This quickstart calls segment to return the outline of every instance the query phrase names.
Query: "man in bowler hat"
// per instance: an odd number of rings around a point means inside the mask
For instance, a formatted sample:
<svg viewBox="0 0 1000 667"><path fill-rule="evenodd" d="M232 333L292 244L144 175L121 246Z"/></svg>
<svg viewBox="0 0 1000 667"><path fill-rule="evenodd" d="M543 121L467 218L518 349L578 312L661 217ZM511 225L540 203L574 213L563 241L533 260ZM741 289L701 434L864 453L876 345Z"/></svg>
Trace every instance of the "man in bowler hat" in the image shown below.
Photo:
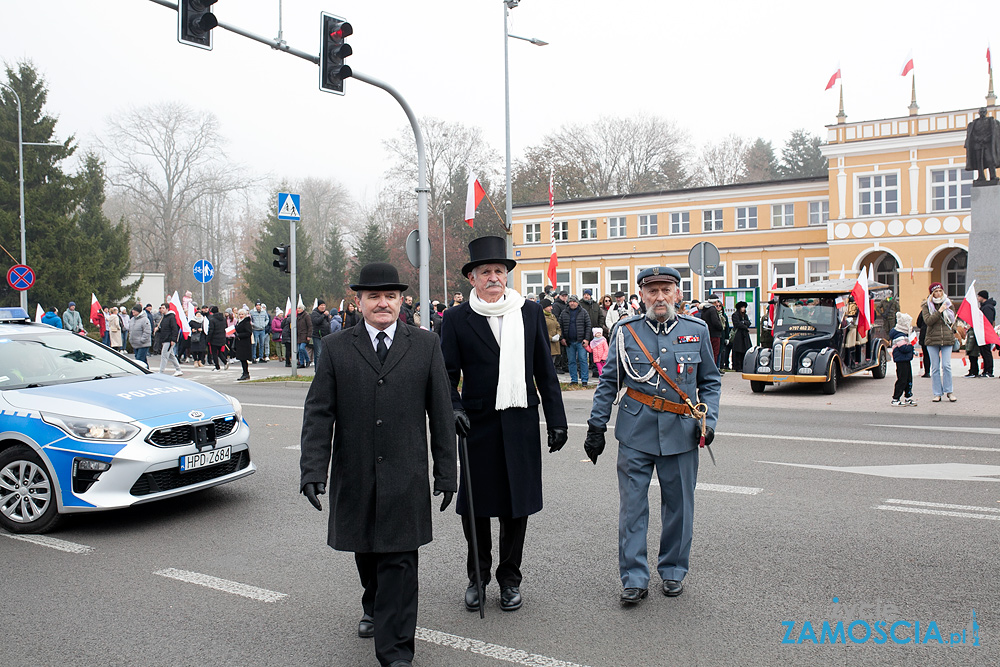
<svg viewBox="0 0 1000 667"><path fill-rule="evenodd" d="M465 597L466 609L477 610L483 594L475 585L477 567L485 587L491 579L492 554L491 517L499 518L499 546L496 578L500 586L500 606L505 612L521 608L521 563L528 516L542 510L541 449L538 406L541 401L547 423L549 452L558 451L567 441L567 423L558 382L551 358L548 331L542 307L507 287L507 273L517 264L506 257L504 239L490 236L473 240L469 245L470 261L461 268L473 287L468 300L450 310L442 322L441 343L450 380L456 431L467 438L475 516L469 516L466 484L461 484L457 506L469 546L467 568L470 582ZM479 559L476 563L471 546L472 530L478 539Z"/></svg>
<svg viewBox="0 0 1000 667"><path fill-rule="evenodd" d="M411 666L414 650L417 609L417 548L432 540L431 501L428 485L427 421L429 426L433 471L434 495L443 495L440 511L447 509L457 488L456 444L448 378L437 335L398 320L405 284L401 284L395 266L375 262L362 268L359 281L351 286L364 321L357 326L324 336L314 378L306 399L301 438L301 491L318 511L323 509L318 496L325 494L328 472L331 487L328 544L336 550L353 552L364 591L362 598L363 615L357 632L360 637L374 637L376 658L383 667Z"/></svg>

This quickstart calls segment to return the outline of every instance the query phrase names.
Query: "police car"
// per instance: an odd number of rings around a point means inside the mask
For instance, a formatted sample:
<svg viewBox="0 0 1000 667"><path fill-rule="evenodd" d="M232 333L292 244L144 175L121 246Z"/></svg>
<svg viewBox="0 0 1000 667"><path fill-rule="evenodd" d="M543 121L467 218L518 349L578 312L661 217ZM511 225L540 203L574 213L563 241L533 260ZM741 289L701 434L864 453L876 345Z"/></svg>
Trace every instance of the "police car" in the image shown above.
<svg viewBox="0 0 1000 667"><path fill-rule="evenodd" d="M86 337L30 321L23 308L0 308L0 526L14 533L41 533L52 529L64 514L121 508L193 492L246 477L255 472L248 445L249 431L238 400L191 381L149 372L145 367Z"/></svg>

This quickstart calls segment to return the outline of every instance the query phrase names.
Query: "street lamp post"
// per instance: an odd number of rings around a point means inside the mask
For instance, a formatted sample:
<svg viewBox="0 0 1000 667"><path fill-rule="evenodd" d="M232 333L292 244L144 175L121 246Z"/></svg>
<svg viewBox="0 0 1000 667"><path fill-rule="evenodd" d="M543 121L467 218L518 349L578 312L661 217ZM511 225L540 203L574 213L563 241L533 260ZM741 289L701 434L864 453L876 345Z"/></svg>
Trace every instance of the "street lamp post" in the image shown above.
<svg viewBox="0 0 1000 667"><path fill-rule="evenodd" d="M534 38L528 38L510 34L508 30L508 18L509 10L518 7L520 0L503 0L504 10L504 53L505 75L505 113L506 147L505 182L506 192L505 210L506 236L506 250L508 258L513 259L512 197L511 168L510 110L509 95L509 67L508 44L509 38L521 39L537 46L546 46L547 42Z"/></svg>
<svg viewBox="0 0 1000 667"><path fill-rule="evenodd" d="M0 85L9 90L13 94L16 101L18 116L18 143L19 165L20 209L20 262L22 265L26 264L26 234L25 230L24 185L23 150L23 142L21 112L21 101L16 91L10 86L1 82ZM28 306L27 291L20 291L20 298L21 308L27 313Z"/></svg>

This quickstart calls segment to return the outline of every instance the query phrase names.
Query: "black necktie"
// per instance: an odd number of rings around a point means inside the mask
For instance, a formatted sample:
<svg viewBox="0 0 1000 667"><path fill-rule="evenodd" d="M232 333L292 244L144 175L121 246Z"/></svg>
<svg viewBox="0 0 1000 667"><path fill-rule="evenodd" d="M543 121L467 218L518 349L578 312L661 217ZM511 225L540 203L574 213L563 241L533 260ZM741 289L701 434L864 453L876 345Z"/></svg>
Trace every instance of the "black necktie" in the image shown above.
<svg viewBox="0 0 1000 667"><path fill-rule="evenodd" d="M387 335L384 331L380 331L376 336L377 340L376 353L380 363L384 364L386 358L388 354L388 347L386 344Z"/></svg>

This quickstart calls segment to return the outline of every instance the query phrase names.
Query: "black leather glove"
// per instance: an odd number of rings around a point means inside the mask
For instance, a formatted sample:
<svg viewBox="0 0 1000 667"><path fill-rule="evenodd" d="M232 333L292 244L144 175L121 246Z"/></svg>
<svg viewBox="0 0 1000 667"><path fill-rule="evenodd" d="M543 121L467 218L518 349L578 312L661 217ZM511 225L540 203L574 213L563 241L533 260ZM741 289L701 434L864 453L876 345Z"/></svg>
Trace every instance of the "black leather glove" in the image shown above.
<svg viewBox="0 0 1000 667"><path fill-rule="evenodd" d="M601 428L589 425L587 434L584 445L585 452L592 462L596 465L598 456L603 453L605 446L605 434L606 428Z"/></svg>
<svg viewBox="0 0 1000 667"><path fill-rule="evenodd" d="M468 436L471 426L470 420L464 410L456 409L454 412L455 427L457 435L464 437Z"/></svg>
<svg viewBox="0 0 1000 667"><path fill-rule="evenodd" d="M302 492L308 500L317 510L322 511L322 505L317 496L324 495L326 490L324 483L311 483L306 483L302 489Z"/></svg>
<svg viewBox="0 0 1000 667"><path fill-rule="evenodd" d="M442 503L440 507L440 511L444 512L451 503L453 498L454 493L451 491L444 491L435 489L432 495L436 496L443 495Z"/></svg>
<svg viewBox="0 0 1000 667"><path fill-rule="evenodd" d="M568 439L567 429L562 427L554 427L549 429L548 430L548 439L549 453L557 452L565 445Z"/></svg>
<svg viewBox="0 0 1000 667"><path fill-rule="evenodd" d="M714 439L715 433L714 429L711 427L706 427L705 442L706 446L711 445ZM700 436L699 439L700 442Z"/></svg>

